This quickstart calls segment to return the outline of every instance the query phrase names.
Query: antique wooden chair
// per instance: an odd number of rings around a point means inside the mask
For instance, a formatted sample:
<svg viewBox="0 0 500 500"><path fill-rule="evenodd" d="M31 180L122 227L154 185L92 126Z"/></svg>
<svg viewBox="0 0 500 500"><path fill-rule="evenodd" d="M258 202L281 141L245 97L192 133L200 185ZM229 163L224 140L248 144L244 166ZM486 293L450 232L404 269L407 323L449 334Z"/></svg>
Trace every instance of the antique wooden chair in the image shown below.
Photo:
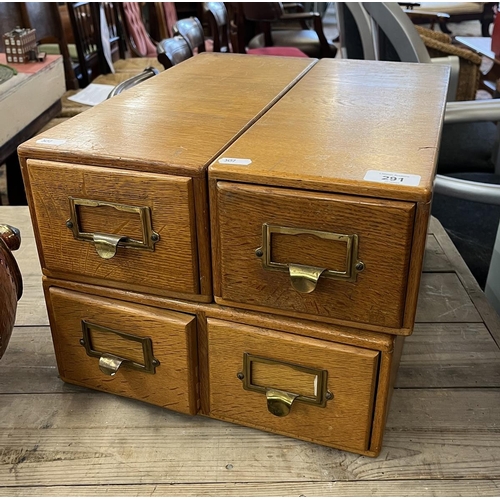
<svg viewBox="0 0 500 500"><path fill-rule="evenodd" d="M279 2L271 3L262 2L258 3L245 2L241 4L243 15L246 20L258 23L263 32L252 39L248 44L249 49L255 48L276 46L287 47L294 47L299 49L310 57L335 57L337 50L336 46L327 40L323 30L321 15L317 12L298 12L289 14L284 11L283 4ZM302 23L312 20L314 29L272 29L273 24Z"/></svg>
<svg viewBox="0 0 500 500"><path fill-rule="evenodd" d="M230 51L241 54L250 54L276 56L297 57L310 57L296 47L281 47L277 46L267 47L262 47L250 49L246 47L244 30L246 21L243 16L241 4L233 3L231 6L233 11L231 20L223 2L206 2L205 7L213 36L214 44L214 52L228 52ZM228 42L228 33L231 40L231 46Z"/></svg>
<svg viewBox="0 0 500 500"><path fill-rule="evenodd" d="M160 40L173 37L174 36L173 27L178 19L176 8L174 2L148 2L149 28L149 33L154 40Z"/></svg>
<svg viewBox="0 0 500 500"><path fill-rule="evenodd" d="M80 78L80 86L85 87L98 75L109 70L105 70L105 64L101 39L100 24L99 26L100 13L99 4L94 2L71 2L67 3L69 16L71 22L77 50L78 59L81 71Z"/></svg>
<svg viewBox="0 0 500 500"><path fill-rule="evenodd" d="M452 34L447 26L447 22L456 23L463 21L476 20L480 21L482 37L490 37L489 28L494 19L495 15L494 8L498 6L498 2L436 2L430 3L422 2L417 4L413 3L408 4L411 17L414 23L422 22L426 22L426 17L429 14L438 14L437 21L442 32L448 34Z"/></svg>
<svg viewBox="0 0 500 500"><path fill-rule="evenodd" d="M127 45L133 57L156 57L156 47L157 43L151 38L144 24L139 3L135 2L124 2L119 4L121 16L123 21Z"/></svg>

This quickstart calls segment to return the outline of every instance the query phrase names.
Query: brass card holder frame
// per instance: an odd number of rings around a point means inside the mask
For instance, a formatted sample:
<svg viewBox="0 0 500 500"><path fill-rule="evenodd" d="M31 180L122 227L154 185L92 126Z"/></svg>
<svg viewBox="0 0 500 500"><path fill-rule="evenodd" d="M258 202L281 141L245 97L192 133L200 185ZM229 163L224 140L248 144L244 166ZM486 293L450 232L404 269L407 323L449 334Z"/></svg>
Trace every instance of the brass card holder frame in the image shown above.
<svg viewBox="0 0 500 500"><path fill-rule="evenodd" d="M70 217L66 222L66 226L71 230L75 239L82 241L86 241L93 242L99 256L105 259L109 259L115 256L118 247L141 249L151 251L155 251L155 245L159 240L161 236L152 229L152 220L150 207L144 206L137 206L87 199L69 197ZM138 214L141 223L142 235L142 241L122 235L83 232L80 228L77 206L96 207L108 206L123 212Z"/></svg>
<svg viewBox="0 0 500 500"><path fill-rule="evenodd" d="M327 390L328 376L328 371L299 365L253 355L248 353L243 353L243 370L238 374L238 378L242 380L244 390L266 394L267 405L269 412L276 416L281 417L288 415L294 402L296 401L324 408L329 400L333 399L333 394ZM266 387L254 384L252 381L252 362L286 366L298 371L312 375L317 377L316 393L316 397L307 396L296 394L274 387Z"/></svg>
<svg viewBox="0 0 500 500"><path fill-rule="evenodd" d="M154 358L153 351L152 340L148 337L140 337L135 335L122 332L95 324L84 320L81 321L83 337L80 341L80 344L85 347L87 355L91 357L99 358L99 367L101 371L107 375L114 376L121 366L152 374L156 374L156 367L160 365L160 362ZM99 331L103 333L116 335L130 342L136 342L140 344L142 349L144 360L143 364L118 356L114 354L95 350L92 345L91 330Z"/></svg>
<svg viewBox="0 0 500 500"><path fill-rule="evenodd" d="M358 260L358 235L354 234L349 235L323 231L289 227L264 223L262 226L262 246L256 249L255 254L262 259L263 269L288 272L293 286L298 292L305 293L310 293L314 291L321 276L332 279L351 282L355 282L357 278L357 274L365 269L364 263ZM289 263L281 263L272 261L272 234L298 235L303 234L312 235L324 239L332 241L342 242L346 244L346 248L345 271L334 270L305 265Z"/></svg>

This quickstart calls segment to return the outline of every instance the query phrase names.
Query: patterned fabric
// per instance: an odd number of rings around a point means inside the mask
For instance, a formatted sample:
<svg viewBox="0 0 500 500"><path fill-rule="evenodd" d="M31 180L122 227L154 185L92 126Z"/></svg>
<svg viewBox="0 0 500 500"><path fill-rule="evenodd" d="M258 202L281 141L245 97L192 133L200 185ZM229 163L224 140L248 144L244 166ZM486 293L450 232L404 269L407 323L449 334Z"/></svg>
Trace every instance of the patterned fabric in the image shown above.
<svg viewBox="0 0 500 500"><path fill-rule="evenodd" d="M139 54L144 57L154 57L156 54L156 49L154 45L151 41L144 25L141 15L139 3L135 2L124 2L123 5L128 30L133 40Z"/></svg>
<svg viewBox="0 0 500 500"><path fill-rule="evenodd" d="M174 36L173 29L174 24L178 21L177 14L174 2L162 2L168 35L170 38Z"/></svg>

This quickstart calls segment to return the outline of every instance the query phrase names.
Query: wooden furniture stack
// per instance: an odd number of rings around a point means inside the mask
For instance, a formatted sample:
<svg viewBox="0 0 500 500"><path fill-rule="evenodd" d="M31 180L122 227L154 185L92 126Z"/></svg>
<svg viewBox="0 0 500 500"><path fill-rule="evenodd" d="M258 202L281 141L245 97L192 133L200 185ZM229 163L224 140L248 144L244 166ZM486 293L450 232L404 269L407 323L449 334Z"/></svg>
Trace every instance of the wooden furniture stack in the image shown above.
<svg viewBox="0 0 500 500"><path fill-rule="evenodd" d="M391 391L405 337L413 327L448 74L447 69L438 66L217 54L201 54L23 144L19 150L44 278L44 286L60 376L67 382L134 398L188 414L196 413L371 456L379 454Z"/></svg>

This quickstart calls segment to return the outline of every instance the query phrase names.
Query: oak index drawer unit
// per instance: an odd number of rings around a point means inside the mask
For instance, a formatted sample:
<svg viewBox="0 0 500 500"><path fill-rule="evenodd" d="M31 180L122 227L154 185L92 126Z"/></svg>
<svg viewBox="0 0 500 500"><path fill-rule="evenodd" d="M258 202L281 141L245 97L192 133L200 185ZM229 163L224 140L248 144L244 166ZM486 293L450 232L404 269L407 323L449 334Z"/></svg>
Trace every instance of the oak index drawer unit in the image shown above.
<svg viewBox="0 0 500 500"><path fill-rule="evenodd" d="M264 56L248 58L240 55L203 54L157 76L21 145L19 152L44 275L124 289L205 302L212 301L212 295L206 170L210 162L272 105L314 65L315 60L295 58L291 60Z"/></svg>
<svg viewBox="0 0 500 500"><path fill-rule="evenodd" d="M196 414L198 409L196 330L196 316L192 315L135 305L125 302L70 291L51 286L45 293L48 306L57 361L60 374L64 381L141 400L188 414Z"/></svg>
<svg viewBox="0 0 500 500"><path fill-rule="evenodd" d="M323 59L265 115L210 166L212 230L215 301L221 304L283 314L404 335L410 334L413 328L434 176L449 72L444 67L419 66L418 71L410 64L386 64L383 72L379 62L342 62Z"/></svg>
<svg viewBox="0 0 500 500"><path fill-rule="evenodd" d="M44 287L59 371L66 382L122 395L188 414L195 413L370 456L380 452L387 413L405 336L412 333L449 72L443 66L216 54L203 53L23 144L19 153L44 277Z"/></svg>

